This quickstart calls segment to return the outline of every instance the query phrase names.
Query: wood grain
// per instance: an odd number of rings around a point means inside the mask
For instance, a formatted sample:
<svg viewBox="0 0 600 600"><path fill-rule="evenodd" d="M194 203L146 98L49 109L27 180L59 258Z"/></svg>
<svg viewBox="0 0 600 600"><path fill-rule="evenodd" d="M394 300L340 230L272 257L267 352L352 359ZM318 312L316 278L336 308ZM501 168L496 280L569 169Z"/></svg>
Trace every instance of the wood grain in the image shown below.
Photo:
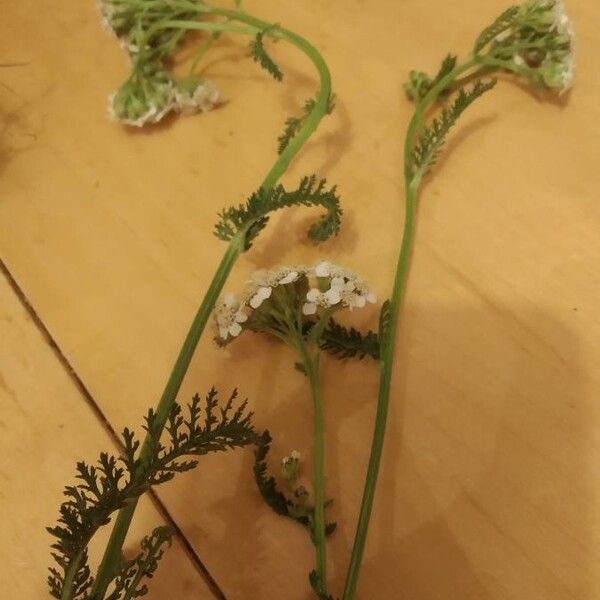
<svg viewBox="0 0 600 600"><path fill-rule="evenodd" d="M531 93L507 78L463 117L423 193L411 280L399 336L389 435L359 594L362 599L537 600L600 600L599 441L600 342L599 293L600 81L597 74L599 5L583 0L567 3L578 32L578 78L572 93L557 99ZM0 254L114 428L136 424L159 395L195 309L224 249L210 232L218 209L244 199L259 183L275 158L275 141L283 122L315 89L315 79L306 62L280 43L275 52L287 77L279 88L246 59L245 41L228 37L204 73L226 93L228 104L213 113L169 122L141 133L106 121L104 100L127 73L127 62L115 42L102 34L93 4L64 0L60 12L50 0L24 1L7 6L1 27L8 60L28 64L0 71L4 134L1 147ZM389 292L402 223L401 147L411 109L400 86L410 68L434 71L447 51L465 52L480 29L504 7L504 2L358 1L321 3L266 0L249 3L249 9L300 32L319 46L331 66L338 108L293 164L287 182L314 171L339 185L346 215L341 237L319 248L301 244L307 216L299 211L281 215L237 265L228 288L235 290L254 268L327 256L357 269L385 297ZM251 451L206 459L199 470L160 490L161 497L229 600L273 598L308 600L306 576L312 565L312 551L303 532L270 514L257 497L251 479ZM293 369L293 357L276 345L258 338L241 338L226 356L205 336L185 383L181 399L214 385L226 392L236 385L257 410L257 423L275 435L274 462L295 447L310 458L310 411L305 382ZM328 493L335 501L330 515L339 522L330 553L335 590L340 590L357 515L373 419L378 370L372 363L342 364L325 363L328 442ZM357 324L375 327L376 310L355 315Z"/></svg>
<svg viewBox="0 0 600 600"><path fill-rule="evenodd" d="M0 320L2 335L0 341L0 429L2 433L0 468L0 499L5 516L0 526L0 556L3 594L8 598L47 598L46 571L51 562L49 546L52 540L45 527L56 523L64 485L74 484L75 461L94 462L101 451L118 453L118 449L41 332L32 320L5 277L0 275ZM175 537L175 542L165 556L163 568L153 579L149 598L161 598L170 593L207 600L215 597ZM148 499L140 503L140 512L125 549L127 555L136 554L139 540L164 521ZM106 535L100 533L91 546L91 564L99 558L98 553L106 542Z"/></svg>

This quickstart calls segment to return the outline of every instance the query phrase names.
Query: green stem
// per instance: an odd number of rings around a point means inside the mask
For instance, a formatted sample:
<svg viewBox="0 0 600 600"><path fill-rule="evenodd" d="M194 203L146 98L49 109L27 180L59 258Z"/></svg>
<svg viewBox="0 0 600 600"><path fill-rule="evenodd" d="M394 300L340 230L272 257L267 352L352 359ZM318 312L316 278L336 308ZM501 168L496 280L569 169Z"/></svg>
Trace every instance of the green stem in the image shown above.
<svg viewBox="0 0 600 600"><path fill-rule="evenodd" d="M397 265L390 307L390 318L389 329L381 343L381 372L376 417L370 456L355 537L344 591L343 600L351 600L355 595L371 514L385 434L388 412L396 329L399 315L399 311L405 291L414 234L417 190L416 186L408 186L406 193L406 210L403 235L400 253Z"/></svg>
<svg viewBox="0 0 600 600"><path fill-rule="evenodd" d="M224 23L210 22L201 22L190 20L166 20L158 23L157 25L159 29L176 29L189 30L206 31L222 33L223 32L230 32L243 34L256 35L261 30L253 26L249 26L237 25L225 22Z"/></svg>
<svg viewBox="0 0 600 600"><path fill-rule="evenodd" d="M188 77L193 77L200 61L206 53L220 36L220 32L212 32L210 36L206 39L195 54L190 65L188 72Z"/></svg>
<svg viewBox="0 0 600 600"><path fill-rule="evenodd" d="M238 20L267 32L270 36L286 40L301 50L311 61L317 70L320 78L320 88L317 94L316 103L308 117L304 121L302 127L286 147L265 179L263 186L266 190L272 188L287 169L291 161L316 128L323 117L327 114L331 95L331 76L326 63L318 50L302 37L290 31L279 26L274 26L264 21L238 11L223 9L211 9L211 14L223 16L233 20Z"/></svg>
<svg viewBox="0 0 600 600"><path fill-rule="evenodd" d="M230 243L208 289L179 354L156 410L156 428L162 431L174 404L183 379L190 363L196 347L225 282L236 260L245 247L245 232L240 232ZM271 189L283 174L294 157L317 127L321 120L327 113L328 104L331 92L331 80L328 66L318 51L306 39L277 26L270 34L288 41L297 47L306 54L318 71L320 83L316 104L300 130L281 154L265 178L261 187L265 190ZM137 498L129 502L118 514L100 565L91 595L94 600L102 600L121 563L122 548L137 505ZM212 9L202 11L224 16L264 30L272 28L271 24L237 11ZM142 467L152 460L152 446L148 435L140 452ZM68 595L62 600L69 600L71 589Z"/></svg>
<svg viewBox="0 0 600 600"><path fill-rule="evenodd" d="M85 551L85 547L80 550L80 551L74 559L71 564L70 568L65 574L62 591L61 600L71 600L73 589L74 579L78 571L82 561Z"/></svg>
<svg viewBox="0 0 600 600"><path fill-rule="evenodd" d="M313 537L315 548L315 554L317 581L317 587L319 594L327 595L327 576L325 522L325 492L324 469L325 444L323 406L320 394L319 373L319 354L318 349L314 357L309 356L304 344L300 340L300 350L308 378L309 378L314 412L314 505Z"/></svg>
<svg viewBox="0 0 600 600"><path fill-rule="evenodd" d="M234 264L244 247L243 236L237 236L229 245L198 310L178 356L156 409L156 427L163 430L193 356L194 352L225 282ZM119 512L100 565L91 595L94 599L101 600L121 563L121 550L138 502L138 498L133 498ZM154 448L151 437L147 434L140 452L140 474L154 458Z"/></svg>
<svg viewBox="0 0 600 600"><path fill-rule="evenodd" d="M417 105L407 131L404 152L405 198L406 203L404 228L390 304L390 317L389 326L381 342L381 368L376 417L369 461L357 527L342 600L351 600L355 595L372 509L384 441L388 413L396 333L400 310L405 293L414 237L418 192L423 174L422 170L414 170L411 157L415 138L423 127L425 114L430 105L436 101L442 91L448 88L458 76L476 65L476 59L470 55L465 62L457 66L437 83Z"/></svg>

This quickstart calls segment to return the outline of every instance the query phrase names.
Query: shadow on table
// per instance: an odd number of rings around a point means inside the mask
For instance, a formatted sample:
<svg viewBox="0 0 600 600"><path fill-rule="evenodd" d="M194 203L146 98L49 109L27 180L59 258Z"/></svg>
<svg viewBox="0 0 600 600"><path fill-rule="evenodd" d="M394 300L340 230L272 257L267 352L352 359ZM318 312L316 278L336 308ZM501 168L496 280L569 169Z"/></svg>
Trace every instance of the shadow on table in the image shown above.
<svg viewBox="0 0 600 600"><path fill-rule="evenodd" d="M385 452L357 598L406 598L412 600L452 600L590 598L592 581L590 554L593 500L590 483L593 465L588 463L593 423L585 415L591 404L585 379L578 375L581 349L566 325L571 314L557 318L542 311L484 304L474 300L472 306L444 308L408 307L400 326L393 392ZM285 591L287 600L309 600L306 577L313 564L312 549L304 531L295 524L271 513L262 505L251 479L252 455L248 452L224 459L223 478L238 470L239 476L228 497L215 498L206 507L207 517L221 523L218 539L205 539L205 532L183 529L205 556L209 572L238 591L227 598L266 598ZM324 360L327 439L327 496L335 499L329 515L340 524L329 545L331 592L340 595L353 536L371 435L378 375L375 363L338 363L329 357ZM296 447L311 461L311 412L306 382L293 370L291 353L248 334L233 345L216 382L222 387L231 386L233 364L243 365L244 373L256 373L255 382L238 382L250 392L258 426L270 429L275 438L271 460L275 470L281 457ZM191 506L207 484L200 469L196 485L187 484L177 503Z"/></svg>

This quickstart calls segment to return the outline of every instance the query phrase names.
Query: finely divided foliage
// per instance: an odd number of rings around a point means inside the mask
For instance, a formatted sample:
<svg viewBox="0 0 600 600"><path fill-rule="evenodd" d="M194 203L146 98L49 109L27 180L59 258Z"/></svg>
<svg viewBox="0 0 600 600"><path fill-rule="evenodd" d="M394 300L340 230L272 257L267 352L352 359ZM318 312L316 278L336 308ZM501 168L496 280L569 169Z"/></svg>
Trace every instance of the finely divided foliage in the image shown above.
<svg viewBox="0 0 600 600"><path fill-rule="evenodd" d="M321 340L321 348L329 353L339 359L357 358L362 360L366 355L378 361L380 354L379 343L379 339L377 334L371 331L362 333L353 327L347 328L339 324L331 319L323 332Z"/></svg>
<svg viewBox="0 0 600 600"><path fill-rule="evenodd" d="M282 153L301 128L306 119L310 114L316 104L316 100L313 98L309 98L304 104L302 116L296 117L289 117L286 121L284 131L278 138L278 145L277 149L279 155Z"/></svg>
<svg viewBox="0 0 600 600"><path fill-rule="evenodd" d="M283 79L283 73L277 65L265 50L263 41L264 35L274 28L269 28L258 33L250 44L251 55L254 61L256 62L272 76L275 80L280 81Z"/></svg>
<svg viewBox="0 0 600 600"><path fill-rule="evenodd" d="M500 34L509 28L519 13L519 6L511 6L502 13L496 20L483 30L476 40L474 46L474 51L478 52L484 48L487 44L496 38Z"/></svg>
<svg viewBox="0 0 600 600"><path fill-rule="evenodd" d="M303 113L298 117L290 117L286 120L284 130L278 138L278 153L281 154L287 147L291 141L302 127L316 105L317 100L313 98L309 98L305 103L303 109ZM335 95L332 95L328 98L328 102L326 114L331 114L335 107Z"/></svg>
<svg viewBox="0 0 600 600"><path fill-rule="evenodd" d="M493 79L487 82L477 80L470 90L461 89L452 105L444 108L440 116L434 119L431 124L423 129L413 150L412 163L415 170L424 173L434 164L449 131L467 107L484 93L494 87L497 80Z"/></svg>
<svg viewBox="0 0 600 600"><path fill-rule="evenodd" d="M196 466L197 460L184 460L185 456L198 456L256 443L260 438L255 431L251 422L252 413L246 411L246 401L235 407L237 391L233 392L223 407L218 407L218 395L213 387L203 403L198 395L194 396L184 415L180 405L174 404L167 423L168 443L162 444L156 424L156 416L151 409L146 417L144 428L151 437L154 451L152 459L145 465L135 456L140 444L128 428L123 431L123 456L117 457L102 453L95 467L82 462L77 463L77 478L81 483L65 488L66 501L61 505L58 525L47 529L57 539L52 546L57 567L51 567L48 581L52 597L65 599L88 600L93 581L87 562L87 546L98 528L108 523L112 513L122 508L128 500L137 498L152 486L169 481L179 472L190 470ZM155 532L143 546L144 552L130 564L125 562L115 581L125 590L131 588L132 583L126 584L127 580L139 583L140 573L151 573L157 567L149 568L163 555L158 550L165 540L165 532Z"/></svg>
<svg viewBox="0 0 600 600"><path fill-rule="evenodd" d="M255 460L253 468L254 476L257 487L266 504L278 515L287 517L305 527L312 533L313 525L313 507L299 502L294 502L278 489L276 479L268 474L268 455L272 438L267 430L262 435L255 451ZM325 535L329 536L334 532L337 526L335 522L326 523Z"/></svg>
<svg viewBox="0 0 600 600"><path fill-rule="evenodd" d="M255 481L261 495L267 504L275 513L289 518L305 526L308 526L308 518L297 514L293 509L295 504L288 498L277 488L277 484L275 478L268 475L268 470L267 457L270 450L270 446L272 439L268 431L265 431L262 438L261 442L257 447L255 451L255 460L253 469Z"/></svg>
<svg viewBox="0 0 600 600"><path fill-rule="evenodd" d="M220 219L215 227L215 234L220 240L229 241L240 231L246 231L245 244L247 250L258 234L268 223L268 213L284 208L294 206L321 206L326 209L326 213L315 223L309 229L308 234L309 238L315 241L323 241L339 232L342 213L335 186L330 189L326 189L326 179L319 180L313 175L309 177L304 177L296 190L288 191L280 184L269 190L260 189L251 195L246 204L228 208L219 214Z"/></svg>
<svg viewBox="0 0 600 600"><path fill-rule="evenodd" d="M435 86L438 83L445 77L450 74L456 65L457 61L457 57L453 55L449 54L443 59L442 63L438 72L431 83L431 87Z"/></svg>
<svg viewBox="0 0 600 600"><path fill-rule="evenodd" d="M144 596L149 590L143 582L144 579L151 578L158 567L158 564L164 553L164 546L171 546L172 530L168 527L156 527L151 535L144 537L141 543L141 552L131 560L125 560L116 578L113 592L105 600L127 600Z"/></svg>

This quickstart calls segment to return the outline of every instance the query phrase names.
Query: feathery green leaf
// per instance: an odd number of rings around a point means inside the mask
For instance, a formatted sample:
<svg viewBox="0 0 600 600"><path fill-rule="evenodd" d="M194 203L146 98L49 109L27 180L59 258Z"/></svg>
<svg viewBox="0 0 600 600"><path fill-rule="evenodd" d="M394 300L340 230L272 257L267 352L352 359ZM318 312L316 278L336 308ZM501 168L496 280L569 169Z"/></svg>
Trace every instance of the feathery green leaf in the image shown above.
<svg viewBox="0 0 600 600"><path fill-rule="evenodd" d="M432 78L426 73L419 71L410 71L408 80L403 86L408 99L417 102L425 97L434 85L435 85L454 69L457 60L455 56L449 54L444 59L436 76ZM447 92L446 89L439 93Z"/></svg>
<svg viewBox="0 0 600 600"><path fill-rule="evenodd" d="M306 527L310 527L310 520L307 515L300 514L297 509L300 508L277 488L277 484L274 476L268 476L268 468L267 459L272 439L268 431L264 431L262 438L255 451L255 460L253 469L255 481L261 495L267 504L275 513L289 518L297 522Z"/></svg>
<svg viewBox="0 0 600 600"><path fill-rule="evenodd" d="M475 41L474 48L474 52L477 53L482 50L485 46L500 34L510 27L519 13L519 6L514 5L508 8L495 19L495 21L485 28Z"/></svg>
<svg viewBox="0 0 600 600"><path fill-rule="evenodd" d="M129 600L147 595L148 587L142 583L144 578L152 578L164 553L163 545L171 546L173 531L168 527L163 526L155 528L149 536L144 537L141 543L141 552L133 559L124 561L114 581L114 589L110 595L105 600Z"/></svg>
<svg viewBox="0 0 600 600"><path fill-rule="evenodd" d="M215 234L220 240L229 241L240 231L246 230L245 246L247 250L261 230L267 225L269 213L284 208L294 206L321 206L326 209L326 213L315 223L309 228L308 237L316 241L322 241L339 232L342 211L335 187L326 190L326 180L319 180L314 176L304 177L296 190L286 191L281 184L267 191L260 189L251 195L246 204L228 208L219 213L220 218L215 227Z"/></svg>
<svg viewBox="0 0 600 600"><path fill-rule="evenodd" d="M414 168L424 173L427 169L433 165L445 141L447 134L467 107L484 93L494 87L497 80L493 79L485 83L479 80L467 91L461 89L451 106L444 108L440 116L434 119L431 124L423 129L413 150L412 161Z"/></svg>
<svg viewBox="0 0 600 600"><path fill-rule="evenodd" d="M273 28L271 27L258 33L250 44L251 55L254 61L256 62L270 74L275 80L280 81L283 79L283 74L278 66L269 55L264 47L263 37Z"/></svg>
<svg viewBox="0 0 600 600"><path fill-rule="evenodd" d="M431 83L431 87L433 87L437 84L453 70L456 65L457 57L453 55L449 54L443 59L442 63L438 72L434 78Z"/></svg>
<svg viewBox="0 0 600 600"><path fill-rule="evenodd" d="M304 103L303 112L299 117L290 117L286 120L283 133L278 138L278 146L277 150L280 155L282 153L299 131L314 108L316 104L316 99L310 98ZM331 114L335 107L335 96L331 95L328 99L328 102L326 114Z"/></svg>
<svg viewBox="0 0 600 600"><path fill-rule="evenodd" d="M339 359L357 358L361 361L365 356L369 356L375 360L379 360L380 354L378 335L370 330L364 334L352 327L348 329L331 319L323 332L321 339L321 348Z"/></svg>
<svg viewBox="0 0 600 600"><path fill-rule="evenodd" d="M277 149L279 155L282 153L300 129L308 116L314 108L316 101L314 98L310 98L305 102L302 115L298 117L290 117L286 120L283 133L278 138L278 145Z"/></svg>
<svg viewBox="0 0 600 600"><path fill-rule="evenodd" d="M182 460L186 455L198 456L257 443L258 438L251 421L252 413L246 411L246 401L236 407L237 390L233 392L225 405L218 409L217 391L213 387L203 403L197 394L188 406L185 417L179 404L174 405L167 424L168 443L164 444L160 441L155 414L151 409L145 420L145 429L152 439L153 457L148 464L142 464L136 456L139 443L129 429L123 431L123 456L117 457L101 452L97 465L92 466L80 461L77 465L77 484L65 487L64 494L66 499L61 506L58 524L47 531L55 538L52 555L57 565L51 568L48 579L51 595L57 598L65 597L65 585L69 586L68 598L72 600L87 600L93 582L87 562L87 546L98 529L109 522L111 514L124 507L127 501L138 497L152 486L168 481L177 473L186 471L197 465L196 460Z"/></svg>
<svg viewBox="0 0 600 600"><path fill-rule="evenodd" d="M259 439L255 453L255 459L253 468L254 478L260 493L268 506L277 514L291 519L304 527L313 535L313 517L314 507L307 504L294 502L278 489L276 479L268 474L268 456L272 439L268 431L265 431ZM325 535L329 536L334 532L337 526L335 522L326 523ZM295 497L301 497L297 492ZM304 488L299 489L305 492ZM330 500L327 505L331 504Z"/></svg>

